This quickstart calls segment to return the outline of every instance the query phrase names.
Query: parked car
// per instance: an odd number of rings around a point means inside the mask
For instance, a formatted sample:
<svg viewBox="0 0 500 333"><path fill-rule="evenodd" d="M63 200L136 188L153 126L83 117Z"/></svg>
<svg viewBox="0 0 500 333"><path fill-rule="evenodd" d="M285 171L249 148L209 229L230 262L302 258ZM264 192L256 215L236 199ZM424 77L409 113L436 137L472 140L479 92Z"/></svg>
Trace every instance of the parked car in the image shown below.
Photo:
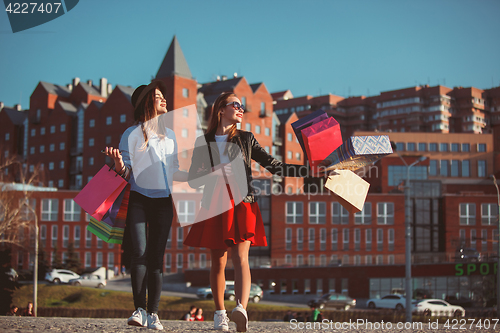
<svg viewBox="0 0 500 333"><path fill-rule="evenodd" d="M448 316L461 317L465 316L465 311L463 307L451 304L443 300L439 299L423 299L425 300L416 301L413 305L413 312L419 314L426 316L442 316L440 315Z"/></svg>
<svg viewBox="0 0 500 333"><path fill-rule="evenodd" d="M372 309L379 308L383 308L394 309L398 311L404 310L406 302L406 298L402 295L394 294L384 295L382 298L377 298L369 299L366 304L368 308Z"/></svg>
<svg viewBox="0 0 500 333"><path fill-rule="evenodd" d="M309 307L313 307L321 309L328 308L342 309L347 311L352 308L355 308L356 304L356 300L348 296L342 294L334 293L326 293L320 298L312 299L307 303Z"/></svg>
<svg viewBox="0 0 500 333"><path fill-rule="evenodd" d="M263 298L263 290L257 285L252 283L251 286L249 298L252 302L257 303ZM224 295L224 298L229 300L233 302L236 298L235 296L234 285L227 285L226 288Z"/></svg>
<svg viewBox="0 0 500 333"><path fill-rule="evenodd" d="M457 305L465 308L469 307L473 307L473 301L466 297L449 295L445 297L445 301L452 305Z"/></svg>
<svg viewBox="0 0 500 333"><path fill-rule="evenodd" d="M92 287L103 288L107 284L105 279L98 275L92 274L84 274L78 278L69 280L69 284L73 285L74 286L81 286Z"/></svg>
<svg viewBox="0 0 500 333"><path fill-rule="evenodd" d="M61 269L53 269L53 270L47 273L46 272L45 280L46 280L55 284L64 283L68 283L72 279L76 279L80 277L78 274L69 270Z"/></svg>
<svg viewBox="0 0 500 333"><path fill-rule="evenodd" d="M211 287L206 287L202 288L199 288L197 291L197 295L199 298L206 299L213 299L213 295L212 292ZM234 281L226 281L226 290L227 288L227 287L233 285L234 287Z"/></svg>
<svg viewBox="0 0 500 333"><path fill-rule="evenodd" d="M481 261L481 254L475 249L471 248L459 247L461 248L457 248L455 256L456 261L459 262L477 262Z"/></svg>

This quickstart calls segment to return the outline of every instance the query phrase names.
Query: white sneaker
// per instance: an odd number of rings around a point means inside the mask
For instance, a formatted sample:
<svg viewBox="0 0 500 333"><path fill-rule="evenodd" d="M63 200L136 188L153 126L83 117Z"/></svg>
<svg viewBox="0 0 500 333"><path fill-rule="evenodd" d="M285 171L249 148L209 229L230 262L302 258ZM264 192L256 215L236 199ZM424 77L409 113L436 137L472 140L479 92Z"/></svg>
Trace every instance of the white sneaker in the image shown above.
<svg viewBox="0 0 500 333"><path fill-rule="evenodd" d="M156 313L152 313L147 315L147 326L149 329L162 330L163 330L163 326L160 321L157 314Z"/></svg>
<svg viewBox="0 0 500 333"><path fill-rule="evenodd" d="M138 326L142 326L143 327L147 326L147 314L145 310L143 308L139 307L132 315L128 320L128 325Z"/></svg>
<svg viewBox="0 0 500 333"><path fill-rule="evenodd" d="M246 332L248 329L248 318L246 310L243 307L238 299L237 305L233 310L231 314L231 320L236 323L236 327L238 332Z"/></svg>
<svg viewBox="0 0 500 333"><path fill-rule="evenodd" d="M225 309L223 313L220 313L214 312L214 330L217 330L228 331L229 327L228 322L229 324L229 319L227 316L227 312L226 314Z"/></svg>

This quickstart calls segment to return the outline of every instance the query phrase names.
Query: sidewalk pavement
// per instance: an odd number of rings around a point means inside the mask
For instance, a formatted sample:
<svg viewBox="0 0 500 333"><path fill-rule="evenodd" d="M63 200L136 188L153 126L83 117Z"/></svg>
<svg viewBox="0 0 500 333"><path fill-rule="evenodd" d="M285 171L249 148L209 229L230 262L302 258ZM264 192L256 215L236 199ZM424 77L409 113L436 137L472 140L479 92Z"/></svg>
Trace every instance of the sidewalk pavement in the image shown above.
<svg viewBox="0 0 500 333"><path fill-rule="evenodd" d="M0 320L0 332L32 333L45 332L94 332L109 333L126 332L130 333L139 332L151 332L146 328L126 325L126 319L67 318L31 317L8 317L2 316ZM276 322L256 322L250 321L248 333L327 332L352 333L356 332L371 333L399 333L403 332L434 333L448 333L454 330L451 327L447 328L442 325L432 327L427 323L414 323L404 328L405 323L371 323L372 327L346 323L302 323L300 327L298 323ZM177 333L186 332L192 333L205 332L213 332L213 321L199 322L173 321L161 320L164 327L164 332L173 332ZM492 325L490 329L467 328L467 332L477 333L482 332L498 332L498 327L495 331ZM231 321L229 332L236 332L235 324ZM397 324L404 325L398 328Z"/></svg>

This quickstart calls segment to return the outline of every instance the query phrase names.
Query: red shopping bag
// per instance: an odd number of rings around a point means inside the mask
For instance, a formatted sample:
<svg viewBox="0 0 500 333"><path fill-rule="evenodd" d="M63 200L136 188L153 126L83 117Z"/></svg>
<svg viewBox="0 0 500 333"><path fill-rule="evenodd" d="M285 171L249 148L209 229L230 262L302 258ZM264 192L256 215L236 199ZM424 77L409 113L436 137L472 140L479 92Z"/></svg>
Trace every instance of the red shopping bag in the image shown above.
<svg viewBox="0 0 500 333"><path fill-rule="evenodd" d="M101 169L87 184L73 200L86 212L97 220L101 221L103 217L108 211L127 184L128 182L114 171L111 167L104 165Z"/></svg>
<svg viewBox="0 0 500 333"><path fill-rule="evenodd" d="M305 155L306 151L301 131L302 130L320 121L328 118L328 115L321 108L308 115L298 120L291 124L294 131L301 147Z"/></svg>
<svg viewBox="0 0 500 333"><path fill-rule="evenodd" d="M339 124L333 117L329 117L306 128L301 131L307 156L313 171L315 170L318 164L322 161L340 146L342 145L342 138Z"/></svg>

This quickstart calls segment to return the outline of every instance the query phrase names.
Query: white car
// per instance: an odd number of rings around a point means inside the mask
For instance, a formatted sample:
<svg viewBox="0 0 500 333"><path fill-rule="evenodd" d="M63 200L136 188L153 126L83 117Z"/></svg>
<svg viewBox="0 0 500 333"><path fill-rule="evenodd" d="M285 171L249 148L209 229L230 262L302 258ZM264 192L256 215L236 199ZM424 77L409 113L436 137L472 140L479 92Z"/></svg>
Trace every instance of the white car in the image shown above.
<svg viewBox="0 0 500 333"><path fill-rule="evenodd" d="M61 269L53 269L53 270L47 273L46 272L45 280L46 280L55 284L64 283L69 283L69 280L74 279L76 279L80 277L78 274L69 270Z"/></svg>
<svg viewBox="0 0 500 333"><path fill-rule="evenodd" d="M416 301L413 305L413 311L414 313L426 316L448 316L461 317L465 316L465 311L463 307L455 305L452 305L445 301L440 299L422 299L424 300Z"/></svg>
<svg viewBox="0 0 500 333"><path fill-rule="evenodd" d="M204 288L199 288L197 291L197 296L202 299L213 299L213 295L212 292L211 287L206 287ZM234 281L226 281L226 286L234 286ZM233 288L234 290L234 287Z"/></svg>
<svg viewBox="0 0 500 333"><path fill-rule="evenodd" d="M395 294L384 295L382 298L375 298L367 300L367 307L371 309L380 308L394 309L398 311L401 311L405 309L406 299L403 295Z"/></svg>
<svg viewBox="0 0 500 333"><path fill-rule="evenodd" d="M76 279L71 279L68 283L74 286L81 286L92 287L103 288L107 284L105 279L102 279L101 276L92 274L83 274L83 275Z"/></svg>

